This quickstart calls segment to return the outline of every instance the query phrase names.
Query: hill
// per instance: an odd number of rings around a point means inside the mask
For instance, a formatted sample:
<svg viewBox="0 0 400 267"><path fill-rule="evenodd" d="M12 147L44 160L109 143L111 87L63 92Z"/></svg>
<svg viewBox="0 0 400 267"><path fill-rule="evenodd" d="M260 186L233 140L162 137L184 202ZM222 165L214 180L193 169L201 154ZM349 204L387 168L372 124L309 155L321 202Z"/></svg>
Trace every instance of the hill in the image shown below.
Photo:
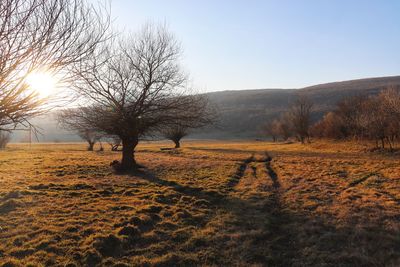
<svg viewBox="0 0 400 267"><path fill-rule="evenodd" d="M259 132L259 128L265 121L278 116L287 110L291 102L295 99L298 94L306 94L312 100L315 105L313 119L317 120L335 107L336 103L345 97L364 94L371 95L375 94L389 86L400 86L400 76L393 76L391 77L386 77L362 79L322 84L312 86L299 89L269 89L226 91L210 93L208 95L211 101L219 108L220 114L220 122L218 126L210 129L206 129L194 135L205 138L256 138L260 136Z"/></svg>
<svg viewBox="0 0 400 267"><path fill-rule="evenodd" d="M224 139L233 139L256 138L260 138L259 128L265 121L278 116L287 110L291 102L295 99L297 94L305 92L315 104L315 111L313 116L314 120L321 118L327 111L332 110L337 102L346 96L365 94L372 95L389 86L400 86L400 76L394 76L390 77L371 78L337 82L316 85L299 89L262 89L226 91L207 93L210 101L216 105L219 111L220 119L218 125L195 131L190 137L195 138ZM43 142L64 141L78 141L79 137L58 128L54 116L48 115L43 118L39 118L34 121L40 127L43 134L39 136L39 140ZM14 134L13 141L19 141L26 140L26 133L18 132Z"/></svg>

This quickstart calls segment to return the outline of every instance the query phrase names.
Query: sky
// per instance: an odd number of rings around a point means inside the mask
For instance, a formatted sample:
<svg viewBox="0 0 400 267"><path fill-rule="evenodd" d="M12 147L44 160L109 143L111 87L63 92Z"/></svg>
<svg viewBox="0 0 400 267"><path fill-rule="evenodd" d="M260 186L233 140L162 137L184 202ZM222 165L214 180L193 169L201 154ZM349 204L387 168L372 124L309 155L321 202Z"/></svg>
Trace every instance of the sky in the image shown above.
<svg viewBox="0 0 400 267"><path fill-rule="evenodd" d="M112 0L111 9L116 24L126 32L138 30L142 25L148 22L166 24L181 43L183 48L182 62L194 85L204 91L210 91L267 88L298 88L321 83L371 77L400 75L400 1L394 0L272 0L229 0Z"/></svg>

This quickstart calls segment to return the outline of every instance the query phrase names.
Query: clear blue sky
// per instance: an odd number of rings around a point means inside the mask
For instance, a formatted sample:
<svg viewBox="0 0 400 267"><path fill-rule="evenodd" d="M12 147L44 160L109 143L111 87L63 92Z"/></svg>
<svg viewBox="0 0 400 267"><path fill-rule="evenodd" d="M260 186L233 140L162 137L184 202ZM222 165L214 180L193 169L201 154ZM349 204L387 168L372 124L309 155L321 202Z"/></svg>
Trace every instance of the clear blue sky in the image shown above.
<svg viewBox="0 0 400 267"><path fill-rule="evenodd" d="M112 0L112 12L117 24L127 30L135 30L148 21L166 23L182 43L184 50L183 63L197 86L204 90L211 91L258 88L297 88L319 83L369 77L400 75L400 1L394 0L276 0L272 1L240 0Z"/></svg>

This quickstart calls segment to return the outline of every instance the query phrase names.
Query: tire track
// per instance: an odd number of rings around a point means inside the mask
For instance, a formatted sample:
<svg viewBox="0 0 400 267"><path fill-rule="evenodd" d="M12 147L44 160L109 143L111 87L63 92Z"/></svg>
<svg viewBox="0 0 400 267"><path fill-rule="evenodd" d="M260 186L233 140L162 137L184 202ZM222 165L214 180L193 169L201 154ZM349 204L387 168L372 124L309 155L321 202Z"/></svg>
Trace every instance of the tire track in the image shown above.
<svg viewBox="0 0 400 267"><path fill-rule="evenodd" d="M293 215L286 211L282 198L282 190L278 175L272 166L272 158L267 151L265 154L265 165L267 173L272 182L272 194L265 206L265 212L270 213L270 218L269 229L271 234L268 238L271 242L271 247L274 256L267 263L272 266L292 266L292 259L296 258L296 254L298 253L296 233L293 230L291 225L293 222Z"/></svg>
<svg viewBox="0 0 400 267"><path fill-rule="evenodd" d="M240 181L240 180L244 175L247 168L250 163L254 161L254 155L253 153L250 157L241 162L237 169L235 174L229 179L228 186L231 188L235 187Z"/></svg>
<svg viewBox="0 0 400 267"><path fill-rule="evenodd" d="M274 170L271 165L272 159L272 157L267 153L269 152L265 152L265 156L266 156L265 160L265 164L267 171L268 175L270 178L272 180L274 189L276 189L280 188L281 185L280 184L277 173Z"/></svg>

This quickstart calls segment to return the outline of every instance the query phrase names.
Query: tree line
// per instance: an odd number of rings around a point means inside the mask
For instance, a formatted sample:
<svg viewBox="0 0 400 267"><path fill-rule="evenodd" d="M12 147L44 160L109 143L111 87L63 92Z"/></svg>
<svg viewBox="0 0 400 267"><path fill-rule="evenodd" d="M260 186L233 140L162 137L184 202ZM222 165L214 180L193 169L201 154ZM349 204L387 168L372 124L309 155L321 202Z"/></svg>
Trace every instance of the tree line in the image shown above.
<svg viewBox="0 0 400 267"><path fill-rule="evenodd" d="M373 141L376 148L388 149L393 150L400 137L400 88L392 86L381 91L376 95L358 95L347 97L338 102L333 110L325 114L322 119L314 123L312 122L313 102L305 95L301 95L292 104L288 110L280 117L270 121L263 126L263 132L272 137L273 141L281 140L285 141L292 137L303 143L310 142L310 138L324 138L338 140L344 140Z"/></svg>
<svg viewBox="0 0 400 267"><path fill-rule="evenodd" d="M369 140L375 142L376 148L388 149L393 150L400 136L400 94L398 88L392 87L380 92L378 95L370 96L361 95L349 97L339 102L334 110L326 114L323 119L314 125L311 130L314 136L334 139Z"/></svg>

